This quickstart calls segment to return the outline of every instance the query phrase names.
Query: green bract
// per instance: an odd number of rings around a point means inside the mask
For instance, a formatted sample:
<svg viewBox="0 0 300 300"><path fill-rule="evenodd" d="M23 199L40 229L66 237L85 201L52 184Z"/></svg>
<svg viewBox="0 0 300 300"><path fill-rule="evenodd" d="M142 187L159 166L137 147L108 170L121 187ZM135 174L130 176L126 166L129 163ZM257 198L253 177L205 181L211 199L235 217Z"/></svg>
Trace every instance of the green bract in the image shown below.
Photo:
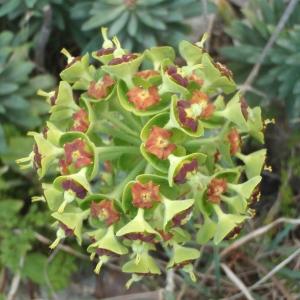
<svg viewBox="0 0 300 300"><path fill-rule="evenodd" d="M92 259L97 259L96 274L111 257L122 257L124 272L133 274L127 286L147 275L161 274L161 270L151 255L160 243L170 256L167 268L181 269L189 274L192 280L196 279L193 270L193 261L200 257L200 251L191 247L192 240L201 245L211 240L217 244L234 235L246 220L253 216L251 205L261 179L260 174L265 163L266 149L259 149L252 153L243 154L244 141L253 137L263 143L263 125L259 108L250 109L238 93L230 70L213 60L202 48L205 38L197 45L183 40L179 47L181 55L187 62L187 66L176 66L173 48L167 47L157 47L141 53L131 53L123 49L117 39L109 41L103 28L104 39L102 55L93 54L102 64L90 65L89 55L74 58L67 51L68 64L61 74L62 79L57 90L49 93L41 92L51 106L49 120L43 133L31 133L36 143L30 157L19 160L22 167L34 165L43 183L44 195L57 225L57 240L51 245L52 249L64 238L75 236L79 242L86 241ZM144 70L142 66L152 64L153 68Z"/></svg>

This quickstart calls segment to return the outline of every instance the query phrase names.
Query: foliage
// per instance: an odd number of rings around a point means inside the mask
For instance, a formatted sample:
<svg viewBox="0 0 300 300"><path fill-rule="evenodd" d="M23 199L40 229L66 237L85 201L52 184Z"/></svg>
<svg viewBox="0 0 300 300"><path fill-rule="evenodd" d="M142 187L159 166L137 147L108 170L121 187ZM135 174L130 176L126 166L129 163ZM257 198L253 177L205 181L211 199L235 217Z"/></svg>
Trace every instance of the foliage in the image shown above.
<svg viewBox="0 0 300 300"><path fill-rule="evenodd" d="M167 46L150 48L141 53L131 53L122 48L118 39L108 40L107 30L103 28L103 48L92 53L93 58L101 63L100 68L90 63L90 56L74 57L64 48L63 52L67 58L67 65L60 74L61 80L57 90L49 92L40 91L50 105L50 117L42 133L30 132L36 142L29 156L18 161L22 168L34 167L43 183L44 195L36 199L46 201L57 226L57 238L49 248L54 248L66 237L75 237L80 245L85 238L89 243L87 250L93 259L97 257L96 273L100 272L101 266L114 257L125 256L127 261L122 268L123 272L133 274L127 286L147 275L154 275L162 273L150 253L156 251L155 244L161 244L167 255L171 252L167 268L181 269L195 279L191 262L199 258L201 252L189 246L193 240L202 245L212 240L216 245L225 239L236 236L244 222L253 216L252 202L257 200L258 192L256 188L261 180L260 174L265 160L266 150L262 149L243 155L243 146L246 140L256 140L257 145L264 142L263 125L259 106L251 109L238 93L230 71L222 64L214 62L203 49L205 37L197 45L183 40L179 45L179 51L187 65L180 67L175 64L175 50ZM144 70L140 68L144 62L153 68ZM55 180L49 174L55 174Z"/></svg>
<svg viewBox="0 0 300 300"><path fill-rule="evenodd" d="M36 93L37 87L44 86L44 88L50 88L54 85L54 81L51 76L44 74L33 74L34 68L34 63L29 60L28 53L30 48L29 44L24 42L22 33L15 35L7 30L0 33L0 94L0 152L4 153L7 149L5 131L8 133L16 130L15 128L26 130L35 128L41 124L40 114L47 111L47 107L37 98Z"/></svg>
<svg viewBox="0 0 300 300"><path fill-rule="evenodd" d="M97 31L100 25L109 27L109 35L118 35L123 45L129 50L133 49L137 51L147 47L151 47L160 43L176 45L186 34L190 28L183 22L191 17L198 16L203 12L202 5L199 1L190 0L101 0L95 1L85 1L77 3L71 10L71 15L74 19L83 22L82 30L91 36L91 41L89 47L84 50L94 49L97 44ZM214 8L210 1L208 10L211 12Z"/></svg>
<svg viewBox="0 0 300 300"><path fill-rule="evenodd" d="M0 216L1 220L0 231L0 269L6 268L15 273L19 271L23 279L29 279L35 283L47 286L46 273L49 278L52 288L56 290L66 287L69 282L70 276L75 269L75 263L74 258L60 253L49 263L46 254L42 254L41 249L38 252L35 245L35 231L43 229L49 220L49 216L47 212L41 212L36 205L32 205L26 213L22 213L24 204L23 200L14 198L15 194L14 189L18 190L17 194L24 195L25 188L22 179L14 180L4 177L10 174L1 174L0 179L0 193L1 197L0 206ZM0 171L5 173L5 167ZM25 261L20 265L21 260Z"/></svg>
<svg viewBox="0 0 300 300"><path fill-rule="evenodd" d="M266 94L267 99L275 99L283 101L290 120L300 116L300 77L299 73L300 29L299 25L300 19L300 4L298 4L289 19L276 42L269 52L255 81L254 86ZM233 21L230 27L225 31L232 37L234 45L223 48L221 52L231 63L233 69L236 73L241 84L257 61L280 19L281 16L286 7L286 2L279 0L270 1L264 0L252 0L246 8L242 10L245 18ZM262 96L248 95L256 100L261 100Z"/></svg>
<svg viewBox="0 0 300 300"><path fill-rule="evenodd" d="M42 26L44 19L45 8L51 7L54 18L52 18L53 27L62 31L66 30L67 25L65 20L68 20L67 15L67 11L71 2L70 0L9 0L11 1L0 0L1 7L0 10L0 18L6 19L6 26L16 29L14 26L18 26L20 28L26 27L29 33L30 40L35 40L38 33Z"/></svg>

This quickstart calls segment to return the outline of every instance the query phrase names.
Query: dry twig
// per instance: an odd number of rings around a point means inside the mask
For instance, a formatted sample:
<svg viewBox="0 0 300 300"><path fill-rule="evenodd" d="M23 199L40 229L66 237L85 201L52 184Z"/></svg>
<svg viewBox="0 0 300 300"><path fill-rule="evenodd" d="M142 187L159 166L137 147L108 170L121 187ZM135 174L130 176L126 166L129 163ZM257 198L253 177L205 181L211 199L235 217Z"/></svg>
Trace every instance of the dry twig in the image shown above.
<svg viewBox="0 0 300 300"><path fill-rule="evenodd" d="M248 290L252 290L256 289L269 279L281 269L285 266L300 254L300 248L294 252L284 260L275 267L267 274L262 278L256 282L256 283L249 287L248 286ZM239 297L243 294L239 293L227 299L228 300L234 300L239 298Z"/></svg>
<svg viewBox="0 0 300 300"><path fill-rule="evenodd" d="M242 294L249 300L254 300L250 292L245 285L231 269L225 264L221 264L222 267L228 278L240 289Z"/></svg>
<svg viewBox="0 0 300 300"><path fill-rule="evenodd" d="M19 269L15 274L13 278L11 286L6 299L9 300L13 300L15 297L19 287L21 280L21 269L23 268L25 260L25 255L24 255L22 256L21 256L19 264Z"/></svg>
<svg viewBox="0 0 300 300"><path fill-rule="evenodd" d="M276 27L260 55L258 58L256 63L252 69L241 89L242 92L248 91L250 89L255 78L258 74L260 70L262 64L269 52L271 48L272 48L280 33L284 27L299 0L291 0L287 6L280 19Z"/></svg>

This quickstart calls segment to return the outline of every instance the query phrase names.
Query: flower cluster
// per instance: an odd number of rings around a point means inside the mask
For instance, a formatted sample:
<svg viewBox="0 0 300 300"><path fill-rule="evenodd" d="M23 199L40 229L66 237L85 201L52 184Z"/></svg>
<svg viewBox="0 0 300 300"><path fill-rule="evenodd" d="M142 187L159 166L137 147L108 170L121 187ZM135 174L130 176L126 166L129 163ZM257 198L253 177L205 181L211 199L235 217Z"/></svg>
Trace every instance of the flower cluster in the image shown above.
<svg viewBox="0 0 300 300"><path fill-rule="evenodd" d="M42 133L29 133L36 140L30 157L18 160L22 167L34 166L43 184L44 194L41 198L45 199L57 224L56 238L50 248L56 247L62 239L75 237L80 244L84 238L89 244L87 250L96 262L95 272L99 273L102 265L114 257L123 257L122 271L133 275L127 284L140 280L143 276L161 274L161 270L150 253L167 249L166 254L170 254L167 268L181 269L189 274L192 280L196 279L193 269L193 262L202 254L188 244L192 239L200 245L212 241L217 244L238 234L246 220L253 216L252 203L257 194L267 151L262 148L252 153L243 154L245 141L252 138L263 144L264 140L263 125L260 107L250 108L237 90L230 71L219 63L214 63L212 59L202 48L206 38L195 44L183 40L179 46L179 51L186 64L181 66L175 64L175 50L170 47L157 47L146 50L142 53L131 53L122 48L117 38L109 40L103 28L104 43L102 49L91 53L97 64L90 64L90 54L75 58L65 50L61 51L67 56L66 68L60 74L61 80L56 91L47 92L39 91L49 104L50 117ZM143 65L151 66L152 68L142 69Z"/></svg>

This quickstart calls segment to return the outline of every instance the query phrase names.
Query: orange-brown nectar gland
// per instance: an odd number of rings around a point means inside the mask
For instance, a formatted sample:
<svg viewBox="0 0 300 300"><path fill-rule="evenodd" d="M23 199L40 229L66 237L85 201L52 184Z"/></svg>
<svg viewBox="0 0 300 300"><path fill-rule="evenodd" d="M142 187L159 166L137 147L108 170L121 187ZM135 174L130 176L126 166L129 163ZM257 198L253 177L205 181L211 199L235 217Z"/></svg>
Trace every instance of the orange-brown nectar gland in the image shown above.
<svg viewBox="0 0 300 300"><path fill-rule="evenodd" d="M92 201L91 206L90 205L91 216L95 218L98 218L106 223L108 226L113 224L119 221L120 217L119 213L115 208L112 200L110 200L106 199L99 202Z"/></svg>
<svg viewBox="0 0 300 300"><path fill-rule="evenodd" d="M79 138L71 142L64 145L65 157L65 158L60 161L60 166L64 169L68 168L70 165L74 165L75 168L79 169L83 167L91 165L93 162L93 155L87 145L85 141Z"/></svg>
<svg viewBox="0 0 300 300"><path fill-rule="evenodd" d="M204 82L204 80L193 72L191 75L187 76L187 78L188 80L196 83L200 86L202 86Z"/></svg>
<svg viewBox="0 0 300 300"><path fill-rule="evenodd" d="M73 121L74 119L73 125L70 130L82 132L86 132L87 131L89 127L89 123L88 114L84 109L80 109L80 110L73 114Z"/></svg>
<svg viewBox="0 0 300 300"><path fill-rule="evenodd" d="M159 189L159 185L156 185L151 181L148 182L144 184L139 182L134 183L131 189L132 197L132 202L133 206L140 208L152 208L155 202L160 202L161 198L160 199Z"/></svg>
<svg viewBox="0 0 300 300"><path fill-rule="evenodd" d="M135 74L135 76L142 78L146 80L150 78L155 76L159 76L161 74L157 71L153 70L149 69L151 70L146 70L140 71Z"/></svg>
<svg viewBox="0 0 300 300"><path fill-rule="evenodd" d="M145 144L145 147L148 152L163 160L167 159L170 154L176 149L176 145L169 142L172 135L172 132L154 125L151 130L150 134Z"/></svg>
<svg viewBox="0 0 300 300"><path fill-rule="evenodd" d="M239 134L236 128L232 128L228 134L227 136L230 144L230 153L231 155L235 155L240 149L241 145L241 139Z"/></svg>
<svg viewBox="0 0 300 300"><path fill-rule="evenodd" d="M208 187L207 191L207 195L208 201L209 201L215 204L219 204L221 200L221 195L227 191L227 181L224 179L219 179L215 178L213 179L212 179Z"/></svg>
<svg viewBox="0 0 300 300"><path fill-rule="evenodd" d="M102 80L98 81L99 82L92 81L89 86L88 89L87 93L89 97L99 100L100 100L107 97L110 92L111 88L115 83L115 81L107 74L103 76Z"/></svg>
<svg viewBox="0 0 300 300"><path fill-rule="evenodd" d="M158 229L157 230L161 236L162 238L165 242L171 240L173 238L173 234L169 232Z"/></svg>
<svg viewBox="0 0 300 300"><path fill-rule="evenodd" d="M128 100L129 102L133 103L136 109L141 110L146 110L147 108L152 106L159 102L160 98L157 87L153 86L151 88L145 89L139 87L135 87L131 89L127 92Z"/></svg>
<svg viewBox="0 0 300 300"><path fill-rule="evenodd" d="M209 98L208 95L200 91L194 91L192 95L192 97L190 101L193 104L198 104L201 106L202 110L200 117L200 118L207 119L212 115L215 109L213 104L209 102Z"/></svg>

